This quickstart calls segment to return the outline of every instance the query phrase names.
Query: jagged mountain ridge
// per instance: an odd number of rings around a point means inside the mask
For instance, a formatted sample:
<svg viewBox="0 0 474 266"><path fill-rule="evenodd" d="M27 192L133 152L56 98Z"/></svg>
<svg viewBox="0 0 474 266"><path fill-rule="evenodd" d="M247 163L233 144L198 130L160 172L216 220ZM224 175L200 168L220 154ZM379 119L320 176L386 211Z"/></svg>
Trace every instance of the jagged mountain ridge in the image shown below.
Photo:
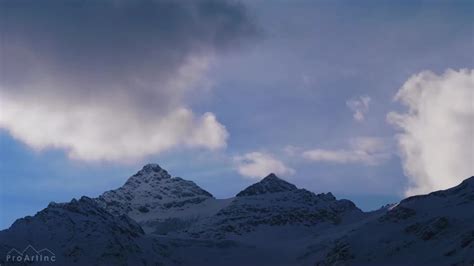
<svg viewBox="0 0 474 266"><path fill-rule="evenodd" d="M214 215L191 227L188 231L194 237L216 238L235 237L258 230L259 227L272 227L276 228L284 226L297 226L310 228L319 225L327 226L341 224L346 218L361 217L365 214L350 201L346 200L338 200L330 193L315 194L304 189L299 189L294 185L279 178L275 174L270 174L259 182L239 192L229 205L222 209Z"/></svg>
<svg viewBox="0 0 474 266"><path fill-rule="evenodd" d="M126 214L138 222L147 233L171 234L188 237L207 238L224 238L229 235L238 236L245 232L254 231L259 225L294 225L309 226L321 223L337 224L342 222L346 210L362 216L362 212L351 202L346 200L338 200L330 193L315 194L300 188L271 174L261 180L238 193L235 198L224 200L215 199L212 195L192 182L176 177L171 177L168 172L156 164L147 164L140 171L128 179L122 187L106 192L97 198L97 202L112 213L119 215Z"/></svg>
<svg viewBox="0 0 474 266"><path fill-rule="evenodd" d="M124 186L111 192L107 192L95 199L83 198L66 203L53 203L33 217L26 217L18 220L8 229L0 232L0 251L6 251L14 247L20 249L31 243L40 248L49 247L61 257L62 265L218 265L350 265L472 265L474 261L474 220L473 216L474 202L473 176L455 188L405 199L396 206L365 214L348 200L338 200L330 193L315 194L295 186L273 175L267 177L243 190L234 199L218 200L192 182L172 177L158 165L148 165L128 179ZM148 211L140 211L142 206L148 207Z"/></svg>

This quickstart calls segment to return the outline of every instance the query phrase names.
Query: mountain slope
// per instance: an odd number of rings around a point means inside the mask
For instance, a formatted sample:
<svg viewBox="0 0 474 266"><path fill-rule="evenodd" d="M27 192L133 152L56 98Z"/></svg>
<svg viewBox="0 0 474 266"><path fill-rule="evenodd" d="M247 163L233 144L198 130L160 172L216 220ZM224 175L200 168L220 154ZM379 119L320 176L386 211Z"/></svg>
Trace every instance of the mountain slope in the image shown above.
<svg viewBox="0 0 474 266"><path fill-rule="evenodd" d="M370 220L358 228L335 240L328 252L321 252L319 258L318 265L430 265L474 265L474 176L467 179L457 186L450 189L431 193L427 195L415 196L405 199L396 206L376 219Z"/></svg>
<svg viewBox="0 0 474 266"><path fill-rule="evenodd" d="M19 249L31 245L38 249L47 248L56 256L56 262L61 265L140 265L145 263L158 262L162 260L160 256L150 257L143 256L141 245L144 233L140 226L126 216L114 216L98 206L94 200L83 196L79 201L74 199L68 203L52 203L33 217L29 216L17 220L9 229L0 232L0 249L2 265L7 265L3 254L7 254L12 248Z"/></svg>

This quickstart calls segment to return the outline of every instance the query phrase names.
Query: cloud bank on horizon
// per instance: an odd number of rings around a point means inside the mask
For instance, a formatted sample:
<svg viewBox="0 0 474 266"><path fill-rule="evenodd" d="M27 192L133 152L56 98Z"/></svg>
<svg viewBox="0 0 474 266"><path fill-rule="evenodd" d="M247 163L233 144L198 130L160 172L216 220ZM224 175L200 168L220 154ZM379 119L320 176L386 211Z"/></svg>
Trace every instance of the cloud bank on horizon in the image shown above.
<svg viewBox="0 0 474 266"><path fill-rule="evenodd" d="M206 73L216 54L235 49L256 36L257 31L244 6L235 2L202 0L189 2L173 1L94 1L75 2L48 0L39 2L2 1L2 7L6 10L0 19L0 30L2 34L0 97L0 128L4 129L17 139L36 149L55 148L65 149L71 158L86 160L128 160L159 153L177 147L197 147L213 150L226 147L228 132L212 112L197 115L189 106L190 97L206 92L210 86Z"/></svg>

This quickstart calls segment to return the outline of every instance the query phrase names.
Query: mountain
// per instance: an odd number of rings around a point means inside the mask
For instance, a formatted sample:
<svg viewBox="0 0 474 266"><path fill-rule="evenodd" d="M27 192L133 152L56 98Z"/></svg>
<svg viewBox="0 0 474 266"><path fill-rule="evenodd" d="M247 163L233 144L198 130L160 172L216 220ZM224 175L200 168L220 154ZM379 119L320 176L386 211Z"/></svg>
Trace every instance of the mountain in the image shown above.
<svg viewBox="0 0 474 266"><path fill-rule="evenodd" d="M200 203L213 197L210 193L197 186L194 182L185 180L179 177L171 177L168 172L156 164L148 164L135 174L129 178L123 186L117 189L105 192L96 201L110 212L114 214L126 214L135 217L139 217L146 213L176 208L184 208L190 205Z"/></svg>
<svg viewBox="0 0 474 266"><path fill-rule="evenodd" d="M415 196L402 200L399 204L375 219L369 220L355 230L348 232L343 236L334 240L332 246L328 252L324 251L316 264L321 265L474 265L474 177L470 177L454 188L434 192L427 195Z"/></svg>
<svg viewBox="0 0 474 266"><path fill-rule="evenodd" d="M111 213L117 215L127 215L140 224L146 232L158 232L164 233L186 227L201 216L210 214L226 202L225 201L217 200L208 192L201 188L192 181L185 180L179 177L171 177L166 170L162 169L158 164L147 164L139 171L128 179L122 187L104 193L96 199L97 203Z"/></svg>
<svg viewBox="0 0 474 266"><path fill-rule="evenodd" d="M83 197L78 200L74 199L68 203L50 203L47 208L39 212L33 217L29 216L17 220L8 230L0 231L0 261L2 265L10 265L7 260L3 255L13 251L17 255L32 257L37 254L46 255L54 255L56 261L61 265L77 264L82 265L123 265L130 264L134 261L140 261L144 259L140 246L144 233L140 226L128 217L123 215L117 216L111 214L99 206L93 199ZM26 247L24 251L20 253L17 251Z"/></svg>
<svg viewBox="0 0 474 266"><path fill-rule="evenodd" d="M242 240L240 236L256 233L258 234L260 229L276 231L287 231L289 226L294 230L313 231L317 228L335 226L354 219L363 217L364 213L349 200L338 200L330 193L315 194L304 189L299 189L294 185L283 180L271 173L259 182L241 191L229 204L214 215L195 225L187 231L191 237L221 239L226 238Z"/></svg>
<svg viewBox="0 0 474 266"><path fill-rule="evenodd" d="M395 205L390 205L373 212L363 212L350 200L338 199L330 193L317 194L298 187L272 174L246 188L230 199L217 199L193 182L172 176L157 164L148 164L128 179L122 187L106 192L94 199L85 197L66 203L52 203L35 215L19 219L7 230L0 231L0 265L19 265L6 260L8 255L18 257L39 255L55 256L60 265L474 265L474 177L469 178L456 187L446 190L408 198Z"/></svg>

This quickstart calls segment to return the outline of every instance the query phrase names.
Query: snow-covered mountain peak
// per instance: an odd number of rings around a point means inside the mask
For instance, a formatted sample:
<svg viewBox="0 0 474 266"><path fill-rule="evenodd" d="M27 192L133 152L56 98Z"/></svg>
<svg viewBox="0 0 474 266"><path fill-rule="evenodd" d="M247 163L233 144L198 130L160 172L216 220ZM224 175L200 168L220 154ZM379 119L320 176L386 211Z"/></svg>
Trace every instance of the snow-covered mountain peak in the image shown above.
<svg viewBox="0 0 474 266"><path fill-rule="evenodd" d="M108 191L104 193L96 199L100 206L104 208L113 214L117 215L124 214L128 215L147 229L161 220L161 217L167 213L181 212L185 210L192 209L203 202L214 198L211 194L193 182L179 177L172 177L167 171L163 169L157 164L147 164L139 171L134 175L129 178L123 186L117 189Z"/></svg>
<svg viewBox="0 0 474 266"><path fill-rule="evenodd" d="M243 190L237 194L237 197L250 196L272 193L292 191L297 190L296 186L286 181L279 178L275 174L271 173L259 182L252 185Z"/></svg>
<svg viewBox="0 0 474 266"><path fill-rule="evenodd" d="M143 168L130 178L127 182L130 181L142 181L146 182L154 180L168 179L172 177L171 176L166 170L162 168L157 164L146 164Z"/></svg>

